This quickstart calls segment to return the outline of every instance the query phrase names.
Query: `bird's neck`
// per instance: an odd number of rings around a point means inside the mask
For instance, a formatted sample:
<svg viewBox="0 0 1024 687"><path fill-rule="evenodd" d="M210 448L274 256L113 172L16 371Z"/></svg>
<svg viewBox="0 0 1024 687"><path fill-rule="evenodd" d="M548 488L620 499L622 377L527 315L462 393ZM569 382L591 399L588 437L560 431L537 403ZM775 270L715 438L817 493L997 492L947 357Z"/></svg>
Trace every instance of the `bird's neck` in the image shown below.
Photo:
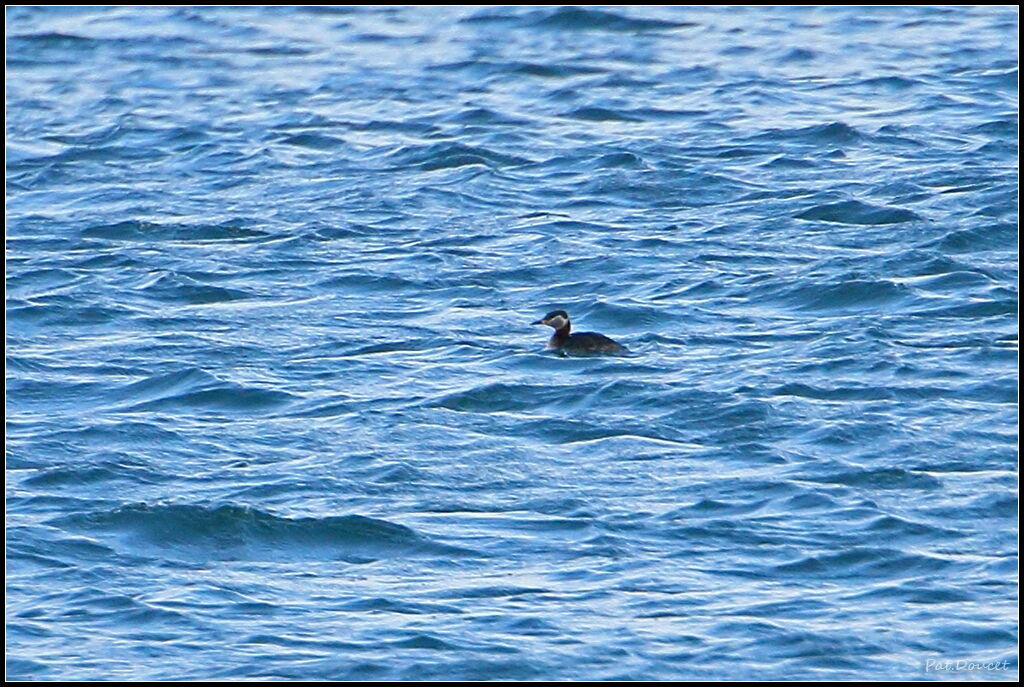
<svg viewBox="0 0 1024 687"><path fill-rule="evenodd" d="M561 342L565 340L569 337L571 327L571 323L567 322L563 328L557 329L554 333L552 337L552 342Z"/></svg>

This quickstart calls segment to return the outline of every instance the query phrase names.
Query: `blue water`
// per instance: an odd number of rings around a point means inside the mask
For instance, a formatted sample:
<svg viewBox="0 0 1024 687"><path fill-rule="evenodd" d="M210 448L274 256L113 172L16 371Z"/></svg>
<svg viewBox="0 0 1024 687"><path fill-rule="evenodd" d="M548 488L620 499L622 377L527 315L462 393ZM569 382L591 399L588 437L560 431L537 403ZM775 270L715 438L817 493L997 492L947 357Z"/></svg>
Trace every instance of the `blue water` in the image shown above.
<svg viewBox="0 0 1024 687"><path fill-rule="evenodd" d="M9 679L677 680L682 679L1017 679L1018 13L1009 7L862 8L7 8L7 57L7 675ZM603 332L630 347L631 357L564 358L544 349L550 330L528 324L556 307L568 310L577 329ZM1003 667L955 672L928 668L952 660L1004 662Z"/></svg>

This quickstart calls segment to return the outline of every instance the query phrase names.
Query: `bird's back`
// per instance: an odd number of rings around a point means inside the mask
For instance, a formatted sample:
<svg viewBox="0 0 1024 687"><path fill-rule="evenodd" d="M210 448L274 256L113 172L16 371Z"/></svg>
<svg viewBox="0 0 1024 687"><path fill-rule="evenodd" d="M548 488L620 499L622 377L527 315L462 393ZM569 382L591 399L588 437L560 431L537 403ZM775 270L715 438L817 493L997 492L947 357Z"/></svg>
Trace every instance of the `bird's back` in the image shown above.
<svg viewBox="0 0 1024 687"><path fill-rule="evenodd" d="M624 347L612 339L602 334L591 332L582 332L580 333L574 333L567 337L561 347L566 350L580 352L592 352L615 353L623 351Z"/></svg>

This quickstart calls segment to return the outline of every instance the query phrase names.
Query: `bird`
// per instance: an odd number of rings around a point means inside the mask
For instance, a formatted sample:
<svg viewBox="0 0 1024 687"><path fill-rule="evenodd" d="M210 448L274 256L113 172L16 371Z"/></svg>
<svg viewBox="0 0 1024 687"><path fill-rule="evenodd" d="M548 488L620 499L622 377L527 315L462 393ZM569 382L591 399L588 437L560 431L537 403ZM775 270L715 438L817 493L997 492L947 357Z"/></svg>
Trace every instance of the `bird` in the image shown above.
<svg viewBox="0 0 1024 687"><path fill-rule="evenodd" d="M585 354L622 353L626 351L625 347L612 339L602 334L591 332L570 333L571 325L567 312L563 310L554 310L531 324L536 325L546 325L552 327L555 331L548 343L548 348L557 350L565 354Z"/></svg>

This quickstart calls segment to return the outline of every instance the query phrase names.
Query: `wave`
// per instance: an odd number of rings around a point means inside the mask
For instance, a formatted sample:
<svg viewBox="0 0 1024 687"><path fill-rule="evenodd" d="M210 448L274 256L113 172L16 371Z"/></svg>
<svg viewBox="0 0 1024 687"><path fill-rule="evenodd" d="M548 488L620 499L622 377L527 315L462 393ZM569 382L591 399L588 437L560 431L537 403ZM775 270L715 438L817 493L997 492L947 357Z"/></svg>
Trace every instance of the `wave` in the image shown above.
<svg viewBox="0 0 1024 687"><path fill-rule="evenodd" d="M823 145L849 145L858 144L866 140L867 136L855 127L842 122L837 121L828 123L790 129L771 129L757 136L756 139L762 140L777 140L781 139L798 142L805 142Z"/></svg>
<svg viewBox="0 0 1024 687"><path fill-rule="evenodd" d="M230 219L218 223L208 224L189 224L161 223L133 220L127 220L110 224L103 224L86 227L80 234L85 238L95 238L119 241L183 242L204 241L233 241L259 239L269 236L267 232L245 226L252 222L244 219Z"/></svg>
<svg viewBox="0 0 1024 687"><path fill-rule="evenodd" d="M812 220L855 225L873 225L896 224L922 220L921 216L914 212L906 209L874 205L854 200L815 206L795 215L796 219Z"/></svg>
<svg viewBox="0 0 1024 687"><path fill-rule="evenodd" d="M463 556L471 554L468 550L439 542L408 527L377 518L355 515L288 518L255 508L235 505L163 505L131 504L112 510L60 517L50 521L51 525L96 537L119 540L152 556L163 557L167 555L201 561L206 559L264 561L331 560L365 563L382 558L418 556Z"/></svg>
<svg viewBox="0 0 1024 687"><path fill-rule="evenodd" d="M286 407L297 399L291 394L281 391L246 387L238 384L224 384L218 388L186 392L125 407L125 412L184 411L206 411L240 413L275 410Z"/></svg>
<svg viewBox="0 0 1024 687"><path fill-rule="evenodd" d="M285 408L298 400L296 396L279 390L259 388L222 380L200 368L189 367L169 372L156 373L138 381L127 384L101 395L101 399L114 405L123 412L140 413L159 411L208 411L238 413L271 411Z"/></svg>
<svg viewBox="0 0 1024 687"><path fill-rule="evenodd" d="M470 165L479 165L496 168L524 165L532 162L528 158L500 153L478 146L447 142L427 145L411 145L402 147L387 157L390 162L399 167L415 167L424 171L430 171L455 168Z"/></svg>
<svg viewBox="0 0 1024 687"><path fill-rule="evenodd" d="M906 285L887 280L858 278L852 274L841 280L816 284L808 283L781 289L777 286L756 288L756 293L764 293L766 297L792 306L800 310L819 312L835 312L876 311L880 308L892 307L913 297L914 291Z"/></svg>
<svg viewBox="0 0 1024 687"><path fill-rule="evenodd" d="M633 32L664 31L695 27L694 22L633 17L624 13L603 9L576 7L559 7L528 11L521 14L506 8L485 9L460 21L467 24L512 23L524 28L547 29L573 31L600 31Z"/></svg>

